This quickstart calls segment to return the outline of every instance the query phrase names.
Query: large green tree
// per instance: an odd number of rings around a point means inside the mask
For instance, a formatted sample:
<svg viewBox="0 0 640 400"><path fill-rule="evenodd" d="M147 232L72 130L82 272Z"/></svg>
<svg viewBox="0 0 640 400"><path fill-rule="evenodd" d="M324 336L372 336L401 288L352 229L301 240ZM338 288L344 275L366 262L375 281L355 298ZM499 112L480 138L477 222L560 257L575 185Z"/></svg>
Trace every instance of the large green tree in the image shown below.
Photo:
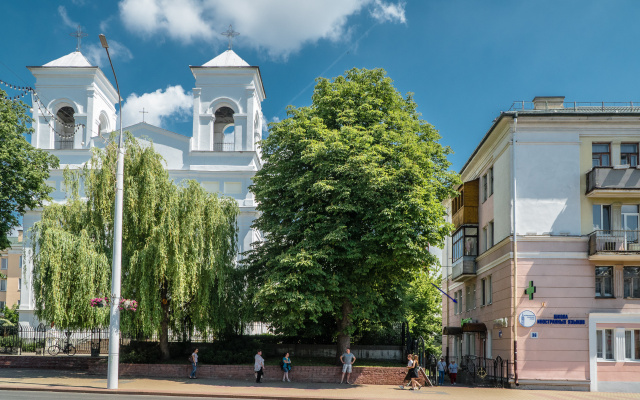
<svg viewBox="0 0 640 400"><path fill-rule="evenodd" d="M53 189L46 184L50 169L58 167L58 159L44 150L34 148L27 142L25 135L31 134L33 130L29 125L33 119L28 115L28 106L21 101L8 99L5 92L0 89L0 251L11 246L7 236L11 229L19 224L19 217L28 209L40 207L49 196Z"/></svg>
<svg viewBox="0 0 640 400"><path fill-rule="evenodd" d="M139 301L137 312L123 312L123 330L144 335L158 333L163 357L169 358L168 329L181 332L195 328L201 332L220 331L237 322L238 287L235 263L237 252L237 217L239 210L236 200L207 192L194 180L176 185L169 177L160 155L150 146L143 146L129 135L126 141L122 262L122 297ZM117 147L112 140L105 150L96 150L88 166L79 171L64 171L69 195L66 204L55 204L45 207L41 219L34 227L34 286L37 317L65 328L84 328L108 324L108 313L103 309L91 309L90 298L108 295L110 291L115 173Z"/></svg>
<svg viewBox="0 0 640 400"><path fill-rule="evenodd" d="M262 143L264 166L255 176L253 188L261 215L254 221L254 226L265 233L265 240L248 254L247 263L249 288L258 317L268 322L279 332L295 334L329 316L335 320L339 353L347 346L356 325L362 321L378 322L401 321L405 315L408 289L417 271L427 271L438 262L428 251L428 246L441 246L452 225L445 222L446 210L441 202L455 194L452 187L459 182L458 174L448 170L447 156L451 151L438 143L440 136L432 126L420 118L411 94L404 97L396 90L383 69L353 69L332 80L318 78L310 107L288 108L288 119L270 125L270 134Z"/></svg>

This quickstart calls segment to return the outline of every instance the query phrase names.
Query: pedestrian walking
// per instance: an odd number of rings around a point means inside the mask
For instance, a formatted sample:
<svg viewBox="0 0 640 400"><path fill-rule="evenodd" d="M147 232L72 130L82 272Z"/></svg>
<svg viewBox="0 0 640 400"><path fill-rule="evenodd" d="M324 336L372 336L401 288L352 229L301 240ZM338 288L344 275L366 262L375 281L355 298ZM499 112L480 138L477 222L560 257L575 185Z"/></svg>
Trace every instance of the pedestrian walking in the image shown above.
<svg viewBox="0 0 640 400"><path fill-rule="evenodd" d="M255 358L254 368L256 379L256 383L261 383L261 379L264 373L264 360L262 356L262 351L258 349L257 353L254 358Z"/></svg>
<svg viewBox="0 0 640 400"><path fill-rule="evenodd" d="M450 380L452 385L456 385L457 374L458 366L455 360L456 359L452 360L451 360L448 368L449 372Z"/></svg>
<svg viewBox="0 0 640 400"><path fill-rule="evenodd" d="M401 388L399 389L404 389L406 383L410 382L411 378L411 371L413 368L413 359L412 354L408 354L407 357L407 372L404 379L402 383L399 387Z"/></svg>
<svg viewBox="0 0 640 400"><path fill-rule="evenodd" d="M419 359L418 355L413 355L413 367L411 370L411 376L412 390L420 390L423 386L418 383L419 373Z"/></svg>
<svg viewBox="0 0 640 400"><path fill-rule="evenodd" d="M342 373L341 384L343 383L346 372L347 378L346 383L350 384L349 378L352 371L352 364L355 362L356 358L351 352L349 348L347 348L345 353L339 357L343 365L342 369Z"/></svg>
<svg viewBox="0 0 640 400"><path fill-rule="evenodd" d="M198 349L196 348L193 352L189 358L190 363L191 361L192 367L192 371L189 377L191 379L197 379L196 374L197 367L198 361Z"/></svg>
<svg viewBox="0 0 640 400"><path fill-rule="evenodd" d="M286 353L283 358L281 362L281 364L283 372L283 378L282 380L284 383L286 378L286 381L290 382L289 376L289 372L291 369L291 362L289 357L289 353Z"/></svg>
<svg viewBox="0 0 640 400"><path fill-rule="evenodd" d="M439 386L443 386L444 384L444 378L446 367L446 362L444 361L444 357L441 357L440 361L437 363L438 377L438 382Z"/></svg>

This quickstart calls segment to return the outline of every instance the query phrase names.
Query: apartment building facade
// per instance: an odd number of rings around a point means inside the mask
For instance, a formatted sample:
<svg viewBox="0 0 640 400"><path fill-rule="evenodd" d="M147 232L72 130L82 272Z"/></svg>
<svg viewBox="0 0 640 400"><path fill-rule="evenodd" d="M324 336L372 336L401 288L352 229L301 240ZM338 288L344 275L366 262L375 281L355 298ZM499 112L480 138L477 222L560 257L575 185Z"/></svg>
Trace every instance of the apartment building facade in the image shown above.
<svg viewBox="0 0 640 400"><path fill-rule="evenodd" d="M461 171L463 183L459 188L460 196L450 201L450 216L455 229L443 252L443 288L456 302L447 299L443 306L443 354L459 358L467 355L490 358L500 357L514 361L513 379L517 385L599 391L640 391L640 169L638 165L640 138L640 108L632 104L601 104L565 103L563 97L537 97L531 102L520 102L498 116Z"/></svg>

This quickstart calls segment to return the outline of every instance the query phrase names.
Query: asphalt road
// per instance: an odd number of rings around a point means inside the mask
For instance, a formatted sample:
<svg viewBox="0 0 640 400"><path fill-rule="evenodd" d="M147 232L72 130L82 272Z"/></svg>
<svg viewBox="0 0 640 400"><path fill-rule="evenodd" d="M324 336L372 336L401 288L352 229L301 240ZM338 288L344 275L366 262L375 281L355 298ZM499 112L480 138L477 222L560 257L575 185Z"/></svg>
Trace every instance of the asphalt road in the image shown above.
<svg viewBox="0 0 640 400"><path fill-rule="evenodd" d="M28 400L51 399L80 400L151 400L155 399L178 400L185 400L212 399L208 397L192 397L166 396L130 395L108 394L73 393L49 392L39 391L0 390L0 399L5 400ZM215 398L218 400L242 400L237 398Z"/></svg>

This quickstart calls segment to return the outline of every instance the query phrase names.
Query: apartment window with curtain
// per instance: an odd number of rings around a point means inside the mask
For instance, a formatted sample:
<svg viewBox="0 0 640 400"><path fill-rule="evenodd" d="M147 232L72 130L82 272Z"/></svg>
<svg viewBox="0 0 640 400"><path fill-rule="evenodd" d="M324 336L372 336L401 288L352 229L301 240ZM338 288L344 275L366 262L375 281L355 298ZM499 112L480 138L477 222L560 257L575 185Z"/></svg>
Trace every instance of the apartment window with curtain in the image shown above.
<svg viewBox="0 0 640 400"><path fill-rule="evenodd" d="M613 274L613 266L606 266L602 267L600 266L595 268L595 298L602 298L613 297L613 284L612 280Z"/></svg>
<svg viewBox="0 0 640 400"><path fill-rule="evenodd" d="M593 222L594 230L611 230L611 205L594 204L593 207Z"/></svg>
<svg viewBox="0 0 640 400"><path fill-rule="evenodd" d="M638 164L638 143L621 143L621 164L626 164L632 167L636 167Z"/></svg>
<svg viewBox="0 0 640 400"><path fill-rule="evenodd" d="M623 270L624 286L624 298L640 298L640 267L635 266L631 267L626 266Z"/></svg>
<svg viewBox="0 0 640 400"><path fill-rule="evenodd" d="M611 166L610 143L592 143L592 166L595 167Z"/></svg>
<svg viewBox="0 0 640 400"><path fill-rule="evenodd" d="M1 258L0 261L0 269L5 270L9 269L8 268L8 258Z"/></svg>
<svg viewBox="0 0 640 400"><path fill-rule="evenodd" d="M481 280L481 305L483 306L488 305L492 303L492 278L491 276L487 276Z"/></svg>
<svg viewBox="0 0 640 400"><path fill-rule="evenodd" d="M613 360L614 358L613 353L614 355L613 329L603 329L596 331L597 353L597 359L602 360Z"/></svg>
<svg viewBox="0 0 640 400"><path fill-rule="evenodd" d="M625 330L625 359L630 360L640 360L640 330Z"/></svg>

